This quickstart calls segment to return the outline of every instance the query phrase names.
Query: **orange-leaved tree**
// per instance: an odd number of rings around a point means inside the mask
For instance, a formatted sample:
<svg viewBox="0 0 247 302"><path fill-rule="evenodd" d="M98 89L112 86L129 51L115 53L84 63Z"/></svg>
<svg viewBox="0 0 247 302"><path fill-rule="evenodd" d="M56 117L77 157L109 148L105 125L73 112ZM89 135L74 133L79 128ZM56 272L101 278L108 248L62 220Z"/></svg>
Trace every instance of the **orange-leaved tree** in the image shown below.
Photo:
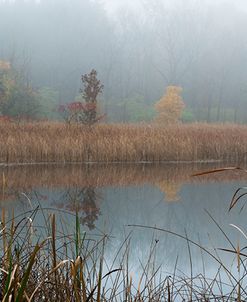
<svg viewBox="0 0 247 302"><path fill-rule="evenodd" d="M169 86L166 88L166 92L164 96L155 104L155 108L158 114L155 119L156 122L162 124L168 124L177 123L180 119L182 115L185 105L183 100L181 96L182 88L177 86Z"/></svg>

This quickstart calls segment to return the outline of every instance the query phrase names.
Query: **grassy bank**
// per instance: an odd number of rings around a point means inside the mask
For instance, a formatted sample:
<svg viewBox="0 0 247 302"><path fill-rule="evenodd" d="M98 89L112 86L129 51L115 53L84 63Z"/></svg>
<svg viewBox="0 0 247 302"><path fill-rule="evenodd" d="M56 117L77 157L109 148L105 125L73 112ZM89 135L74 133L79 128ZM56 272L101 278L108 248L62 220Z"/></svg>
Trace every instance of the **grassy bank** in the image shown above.
<svg viewBox="0 0 247 302"><path fill-rule="evenodd" d="M89 128L78 125L68 125L61 123L39 123L16 125L18 124L4 123L0 123L0 163L59 162L134 162L149 161L153 162L160 161L206 161L210 160L239 161L246 161L247 155L247 126L234 125L230 124L220 125L198 124L178 125L163 127L159 127L151 125L99 125Z"/></svg>
<svg viewBox="0 0 247 302"><path fill-rule="evenodd" d="M231 264L227 265L221 262L219 253L215 255L205 248L183 236L157 228L150 228L154 232L167 232L184 240L190 245L196 246L215 261L215 277L208 279L202 274L187 276L175 268L173 273L164 273L160 267L155 265L157 241L150 242L150 253L146 263L142 263L142 269L136 274L131 273L129 258L132 251L130 247L130 237L126 236L126 241L122 243L109 263L104 254L105 247L112 238L104 234L99 237L89 237L81 231L77 215L71 217L71 221L74 225L73 232L67 232L58 222L55 215L38 208L17 217L8 220L3 209L1 218L2 222L0 233L0 297L1 301L74 301L78 302L109 301L199 301L203 302L214 301L245 301L247 293L245 284L246 274L246 263L241 259L247 256L233 247L229 251L237 255L236 261L241 269L241 274L233 274ZM42 212L44 222L43 226L35 224L38 211ZM226 274L228 281L222 281L222 274ZM149 231L144 227L144 232Z"/></svg>

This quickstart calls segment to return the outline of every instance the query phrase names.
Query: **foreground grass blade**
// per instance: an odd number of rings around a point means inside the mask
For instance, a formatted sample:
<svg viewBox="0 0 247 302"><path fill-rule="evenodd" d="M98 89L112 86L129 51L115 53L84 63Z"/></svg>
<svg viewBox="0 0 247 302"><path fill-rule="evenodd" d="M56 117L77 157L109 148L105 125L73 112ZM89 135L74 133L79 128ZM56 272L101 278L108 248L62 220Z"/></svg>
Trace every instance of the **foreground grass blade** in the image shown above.
<svg viewBox="0 0 247 302"><path fill-rule="evenodd" d="M209 170L193 174L192 173L192 177L200 176L205 175L212 174L214 173L226 171L239 170L246 171L239 167L224 167L226 168L221 168Z"/></svg>
<svg viewBox="0 0 247 302"><path fill-rule="evenodd" d="M51 275L61 267L70 261L68 260L64 260L62 261L54 268L49 272L48 276ZM44 284L46 280L45 279L41 281L35 289L30 297L30 299L29 299L31 302L39 288Z"/></svg>
<svg viewBox="0 0 247 302"><path fill-rule="evenodd" d="M247 172L247 170L243 169L239 167L224 167L226 168L222 168L214 169L206 171L193 174L192 177L201 176L215 173L227 171L240 170L246 172ZM237 196L240 191L243 190L247 190L247 187L240 187L242 188L238 188L234 194L230 203L229 210L230 211L237 203L240 199L246 195L247 195L247 193L244 193L238 196Z"/></svg>
<svg viewBox="0 0 247 302"><path fill-rule="evenodd" d="M238 281L236 278L228 268L213 254L207 249L196 242L192 240L187 238L184 236L172 231L165 229L156 227L140 225L136 224L131 224L133 225L127 225L130 227L134 227L146 229L154 230L167 233L179 238L186 240L195 246L199 248L209 255L209 256L217 262L220 266L224 268L224 269L234 281L235 282L237 283ZM245 291L244 291L246 295L247 295L247 292Z"/></svg>
<svg viewBox="0 0 247 302"><path fill-rule="evenodd" d="M97 284L93 289L86 300L86 302L89 302L92 298L95 292L99 285ZM105 278L113 273L118 272L123 270L121 269L115 269L109 272L105 275L102 277L102 280L106 279Z"/></svg>
<svg viewBox="0 0 247 302"><path fill-rule="evenodd" d="M27 269L26 270L22 279L22 281L20 285L20 289L18 291L17 297L15 302L22 302L23 300L24 291L25 291L28 281L31 271L35 261L36 256L39 251L43 245L46 240L44 242L40 244L36 244L35 248L34 248L33 252L30 257Z"/></svg>
<svg viewBox="0 0 247 302"><path fill-rule="evenodd" d="M240 191L243 190L247 190L247 187L241 187L239 188L235 191L235 192L233 196L229 207L229 211L235 206L240 199L246 195L247 195L247 193L246 192L241 194L238 196L237 196Z"/></svg>
<svg viewBox="0 0 247 302"><path fill-rule="evenodd" d="M6 285L7 285L6 293L5 294L3 298L2 302L9 301L9 298L11 294L12 288L12 283L14 282L15 274L17 269L17 265L15 265L12 272L11 273L11 268L8 274L9 279Z"/></svg>

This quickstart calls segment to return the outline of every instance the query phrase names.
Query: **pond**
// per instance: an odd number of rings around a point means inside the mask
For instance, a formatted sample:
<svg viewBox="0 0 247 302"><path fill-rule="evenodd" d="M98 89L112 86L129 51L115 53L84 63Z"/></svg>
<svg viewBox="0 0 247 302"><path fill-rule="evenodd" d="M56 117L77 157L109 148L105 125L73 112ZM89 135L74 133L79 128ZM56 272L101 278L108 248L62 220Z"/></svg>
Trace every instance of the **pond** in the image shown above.
<svg viewBox="0 0 247 302"><path fill-rule="evenodd" d="M173 274L175 267L178 274L183 274L188 276L202 273L209 278L213 277L217 272L219 265L208 253L191 243L167 232L144 228L145 226L159 228L179 234L201 245L211 253L218 254L221 260L232 270L236 270L237 263L231 253L219 250L220 248L231 249L230 244L213 219L219 224L235 246L240 242L241 247L246 244L246 240L237 229L229 224L234 224L246 231L246 212L243 199L232 211L228 212L230 201L236 189L246 184L247 174L243 171L227 171L208 175L193 177L193 173L219 167L219 164L177 164L99 165L86 165L73 164L69 165L48 165L10 166L1 168L2 182L0 198L1 211L5 209L6 214L11 217L13 210L15 216L32 210L39 206L43 210L37 212L36 225L42 225L44 212L55 213L61 229L73 233L75 226L74 214L78 211L82 230L92 237L108 234L109 240L105 250L105 257L110 264L114 258L118 249L127 237L131 238L130 243L129 270L137 277L141 269L145 265L152 249L154 250L152 259L164 274Z"/></svg>

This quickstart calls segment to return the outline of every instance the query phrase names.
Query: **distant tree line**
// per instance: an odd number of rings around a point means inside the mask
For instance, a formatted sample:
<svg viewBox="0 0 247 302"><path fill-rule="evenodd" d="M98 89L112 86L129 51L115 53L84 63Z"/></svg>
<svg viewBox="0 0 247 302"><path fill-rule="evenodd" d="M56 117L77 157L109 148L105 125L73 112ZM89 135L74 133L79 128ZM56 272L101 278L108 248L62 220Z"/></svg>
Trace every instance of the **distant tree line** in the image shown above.
<svg viewBox="0 0 247 302"><path fill-rule="evenodd" d="M217 122L232 121L246 123L247 97L247 45L244 38L247 25L246 11L239 10L234 4L209 1L189 1L176 0L169 2L161 0L141 1L138 11L130 10L124 7L114 15L108 14L101 1L77 0L57 0L25 1L17 0L0 2L0 60L11 63L12 68L8 76L15 79L15 89L10 87L12 103L10 107L2 106L2 112L12 110L12 115L21 110L35 116L53 118L57 116L54 108L59 105L80 100L81 74L86 74L94 68L98 71L99 77L104 85L104 91L100 98L107 121L146 121L153 120L156 114L154 104L163 96L165 87L174 86L183 87L183 98L186 105L182 115L183 121L198 121ZM4 91L0 86L0 95Z"/></svg>
<svg viewBox="0 0 247 302"><path fill-rule="evenodd" d="M20 120L48 119L51 118L55 111L56 94L52 90L48 88L34 89L30 83L26 82L23 73L19 70L17 70L7 61L0 60L0 113L1 119L9 120L13 119L17 121Z"/></svg>

